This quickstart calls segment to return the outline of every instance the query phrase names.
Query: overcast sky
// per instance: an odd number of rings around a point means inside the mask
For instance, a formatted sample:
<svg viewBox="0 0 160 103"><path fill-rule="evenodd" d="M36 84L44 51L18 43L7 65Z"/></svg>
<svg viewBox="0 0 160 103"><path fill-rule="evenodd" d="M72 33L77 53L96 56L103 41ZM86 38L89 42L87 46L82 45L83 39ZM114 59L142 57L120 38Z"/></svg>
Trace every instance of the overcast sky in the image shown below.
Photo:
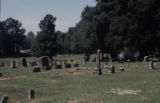
<svg viewBox="0 0 160 103"><path fill-rule="evenodd" d="M69 27L73 27L80 19L81 12L83 11L84 7L88 5L91 6L95 6L95 0L1 0L2 4L2 11L1 9L2 15L2 20L4 20L10 17L14 17L13 18L18 20L21 22L22 22L23 27L25 28L27 32L30 31L35 31L33 32L39 31L39 26L38 28L39 21L43 19L43 17L47 14L51 14L56 17L57 17L56 26L56 30L59 30L65 32L67 31Z"/></svg>

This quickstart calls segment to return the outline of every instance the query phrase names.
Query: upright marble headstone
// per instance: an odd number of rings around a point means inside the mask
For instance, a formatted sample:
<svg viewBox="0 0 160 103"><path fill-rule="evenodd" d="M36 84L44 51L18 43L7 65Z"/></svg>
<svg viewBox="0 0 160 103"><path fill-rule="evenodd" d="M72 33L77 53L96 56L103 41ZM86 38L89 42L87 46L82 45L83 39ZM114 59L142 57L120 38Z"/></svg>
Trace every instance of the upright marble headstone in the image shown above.
<svg viewBox="0 0 160 103"><path fill-rule="evenodd" d="M115 73L115 67L112 65L110 68L110 73Z"/></svg>
<svg viewBox="0 0 160 103"><path fill-rule="evenodd" d="M22 65L23 67L27 67L27 63L26 58L23 57L22 60Z"/></svg>
<svg viewBox="0 0 160 103"><path fill-rule="evenodd" d="M34 90L30 90L29 93L29 100L35 99L35 91Z"/></svg>
<svg viewBox="0 0 160 103"><path fill-rule="evenodd" d="M9 96L3 96L0 102L1 103L7 103L9 98L7 97Z"/></svg>
<svg viewBox="0 0 160 103"><path fill-rule="evenodd" d="M99 71L98 72L99 76L100 75L102 74L101 65L100 57L101 51L99 48L97 51L97 67Z"/></svg>
<svg viewBox="0 0 160 103"><path fill-rule="evenodd" d="M11 68L16 68L16 64L15 60L13 60L10 65Z"/></svg>
<svg viewBox="0 0 160 103"><path fill-rule="evenodd" d="M152 60L149 65L150 69L154 69L154 64Z"/></svg>
<svg viewBox="0 0 160 103"><path fill-rule="evenodd" d="M4 76L2 75L4 74L0 73L0 77Z"/></svg>
<svg viewBox="0 0 160 103"><path fill-rule="evenodd" d="M97 74L101 75L102 73L101 66L101 62L100 58L101 50L99 48L97 51L96 64L96 68L95 68L93 73L96 74Z"/></svg>
<svg viewBox="0 0 160 103"><path fill-rule="evenodd" d="M48 56L44 56L40 57L40 62L42 69L50 68L49 67L49 65Z"/></svg>

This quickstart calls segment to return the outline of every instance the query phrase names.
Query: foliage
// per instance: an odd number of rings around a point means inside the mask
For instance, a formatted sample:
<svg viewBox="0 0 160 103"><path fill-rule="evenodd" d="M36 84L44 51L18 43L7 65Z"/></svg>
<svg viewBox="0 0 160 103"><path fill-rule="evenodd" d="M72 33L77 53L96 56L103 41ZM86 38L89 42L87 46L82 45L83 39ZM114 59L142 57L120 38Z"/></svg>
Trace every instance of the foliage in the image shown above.
<svg viewBox="0 0 160 103"><path fill-rule="evenodd" d="M19 21L12 18L8 18L7 20L1 22L0 39L0 48L1 48L0 52L1 50L0 54L1 58L3 55L3 57L14 56L18 55L18 54L20 50L23 46L24 41L25 37L24 32L25 34L25 29L22 28L22 24Z"/></svg>
<svg viewBox="0 0 160 103"><path fill-rule="evenodd" d="M32 49L33 54L37 56L49 56L51 58L56 55L57 51L57 36L55 32L55 24L56 18L49 14L45 16L43 20L40 21L39 26L41 30L41 32L40 30L36 36L36 40L34 45Z"/></svg>

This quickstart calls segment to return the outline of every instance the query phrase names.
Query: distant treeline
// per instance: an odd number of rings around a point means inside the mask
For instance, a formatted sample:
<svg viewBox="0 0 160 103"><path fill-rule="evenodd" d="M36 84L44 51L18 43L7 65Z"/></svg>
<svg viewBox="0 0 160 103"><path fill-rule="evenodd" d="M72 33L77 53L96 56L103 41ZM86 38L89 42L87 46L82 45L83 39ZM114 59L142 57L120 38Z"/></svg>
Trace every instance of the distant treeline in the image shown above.
<svg viewBox="0 0 160 103"><path fill-rule="evenodd" d="M110 54L114 59L118 53L126 48L139 54L139 57L143 57L147 55L152 55L154 54L159 55L160 51L160 45L159 47L160 41L160 0L96 0L96 7L90 7L88 6L83 9L81 16L81 20L77 23L75 27L69 28L68 32L64 33L60 31L55 31L55 26L56 17L52 16L51 14L47 14L39 23L40 31L35 34L32 32L30 32L25 35L25 29L23 29L21 24L19 21L12 18L0 22L0 57L17 56L19 55L19 50L24 49L32 49L32 55L35 56L47 55L51 58L57 54L68 53L84 53L89 56L91 53L95 53L97 49L101 49L102 52Z"/></svg>

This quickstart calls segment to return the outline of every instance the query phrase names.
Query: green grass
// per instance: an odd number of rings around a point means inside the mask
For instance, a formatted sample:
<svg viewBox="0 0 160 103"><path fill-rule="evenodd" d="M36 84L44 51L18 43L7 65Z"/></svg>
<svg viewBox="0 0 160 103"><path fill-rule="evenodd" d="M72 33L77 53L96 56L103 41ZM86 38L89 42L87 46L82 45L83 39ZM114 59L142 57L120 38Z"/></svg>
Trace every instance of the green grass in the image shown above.
<svg viewBox="0 0 160 103"><path fill-rule="evenodd" d="M79 62L81 67L86 67L89 69L83 69L83 68L78 71L73 68L71 69L67 69L63 68L62 70L57 70L53 69L50 71L45 71L38 73L32 73L32 68L30 67L26 68L20 67L13 69L9 67L0 67L0 72L4 74L3 78L4 77L10 78L6 80L0 80L0 97L6 95L10 97L8 103L160 103L160 67L160 63L156 63L156 70L149 70L148 63L144 62L137 62L129 64L129 69L127 63L119 63L115 62L114 64L116 68L116 74L110 74L107 69L103 69L103 75L99 76L92 73L96 64L92 62L89 62L85 65L82 64L82 57L79 55L69 55L66 57L74 59L74 63ZM127 94L120 95L117 93L113 93L112 90L117 90L118 88L123 91L130 90L134 91L139 90L141 91L136 94ZM36 94L36 99L30 102L28 99L29 90L31 89L35 90ZM123 64L126 68L126 72L119 72L118 68ZM16 74L23 77L15 78ZM57 56L57 58L63 58L63 56ZM26 58L30 60L34 58ZM16 59L16 61L20 61L20 59ZM11 59L6 59L4 60L12 60ZM4 59L1 59L2 62ZM104 63L101 64L104 65ZM76 62L75 60L76 57Z"/></svg>

